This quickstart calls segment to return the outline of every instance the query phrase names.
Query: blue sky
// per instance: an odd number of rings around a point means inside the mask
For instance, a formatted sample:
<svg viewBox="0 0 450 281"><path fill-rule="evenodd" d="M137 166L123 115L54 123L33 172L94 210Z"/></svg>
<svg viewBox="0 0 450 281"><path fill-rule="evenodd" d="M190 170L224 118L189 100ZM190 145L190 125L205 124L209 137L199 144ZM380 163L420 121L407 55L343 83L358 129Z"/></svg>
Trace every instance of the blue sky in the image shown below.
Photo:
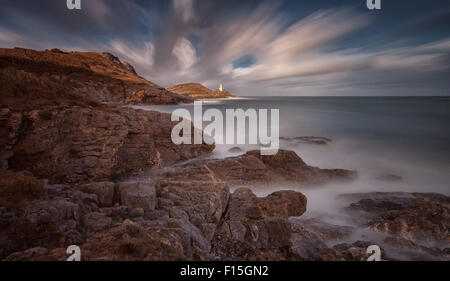
<svg viewBox="0 0 450 281"><path fill-rule="evenodd" d="M283 1L233 0L222 1L204 0L171 0L155 1L133 0L82 0L82 10L67 10L65 0L0 0L0 47L24 47L36 49L59 48L66 50L95 51L109 51L135 66L139 74L151 81L166 87L183 82L200 82L214 89L222 82L227 89L240 95L450 95L450 0L421 1L417 0L381 0L382 10L367 10L366 0L326 0L318 1L287 0Z"/></svg>

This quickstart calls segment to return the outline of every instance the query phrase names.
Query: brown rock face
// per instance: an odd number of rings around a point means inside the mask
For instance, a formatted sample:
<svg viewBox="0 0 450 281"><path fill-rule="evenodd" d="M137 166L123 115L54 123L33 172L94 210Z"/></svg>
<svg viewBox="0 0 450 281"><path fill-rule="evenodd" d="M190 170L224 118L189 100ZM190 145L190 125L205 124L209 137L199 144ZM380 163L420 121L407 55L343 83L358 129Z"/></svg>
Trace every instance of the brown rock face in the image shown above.
<svg viewBox="0 0 450 281"><path fill-rule="evenodd" d="M204 145L185 145L177 146L173 144L170 138L170 134L173 124L170 120L170 115L154 112L147 112L121 108L65 106L59 106L25 112L15 112L10 109L6 109L0 119L1 127L8 133L0 148L3 166L14 169L31 171L37 176L49 179L53 182L68 182L72 183L92 180L96 181L109 180L113 177L160 167L211 152L214 146Z"/></svg>
<svg viewBox="0 0 450 281"><path fill-rule="evenodd" d="M234 95L225 90L221 91L219 90L213 91L198 83L189 83L185 84L182 84L171 87L167 89L167 90L180 95L189 97L195 99L195 100L200 99L224 98L234 97Z"/></svg>

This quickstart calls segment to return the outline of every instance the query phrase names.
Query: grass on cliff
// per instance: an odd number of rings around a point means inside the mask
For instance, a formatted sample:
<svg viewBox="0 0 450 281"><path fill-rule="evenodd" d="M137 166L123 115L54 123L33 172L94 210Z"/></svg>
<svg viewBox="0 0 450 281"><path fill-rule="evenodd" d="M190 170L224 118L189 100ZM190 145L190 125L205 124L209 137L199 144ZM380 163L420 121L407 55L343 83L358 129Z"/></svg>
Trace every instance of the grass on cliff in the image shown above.
<svg viewBox="0 0 450 281"><path fill-rule="evenodd" d="M38 180L33 177L27 175L22 173L16 173L2 169L0 169L0 205L10 208L18 207L27 202L35 199L39 197L44 191L43 184Z"/></svg>
<svg viewBox="0 0 450 281"><path fill-rule="evenodd" d="M59 104L65 102L70 102L71 104L83 106L102 107L99 102L86 95L82 96L76 93L69 83L62 81L50 76L26 71L12 67L0 68L0 97L3 102L17 109L32 109L43 106ZM50 120L54 117L43 109L38 116L43 120Z"/></svg>

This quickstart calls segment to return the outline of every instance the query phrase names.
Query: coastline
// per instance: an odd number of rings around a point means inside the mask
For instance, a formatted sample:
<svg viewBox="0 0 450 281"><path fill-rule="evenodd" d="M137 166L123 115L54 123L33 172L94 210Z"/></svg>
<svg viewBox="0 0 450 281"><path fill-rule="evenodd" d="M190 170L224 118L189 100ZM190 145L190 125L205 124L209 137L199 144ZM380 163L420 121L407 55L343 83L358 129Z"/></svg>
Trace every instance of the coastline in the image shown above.
<svg viewBox="0 0 450 281"><path fill-rule="evenodd" d="M312 202L302 193L312 189L325 191L330 183L349 184L355 180L357 170L338 168L332 162L328 170L312 166L294 151L281 149L277 155L262 157L258 151L243 150L230 157L210 159L216 145L205 144L176 146L169 137L174 124L166 112L135 110L142 101L154 102L156 108L163 103L173 107L191 105L179 103L186 100L124 69L123 64L108 56L92 53L31 52L37 57L29 58L29 52L21 50L6 50L4 56L24 59L2 59L15 71L2 72L3 78L22 87L24 92L5 88L0 114L0 120L5 133L1 145L0 239L2 260L65 260L67 245L79 245L86 261L118 260L366 260L368 245L381 245L386 260L408 259L449 260L448 230L449 222L449 196L429 193L394 192L338 195L343 207L340 213L320 219L307 216ZM56 58L70 64L69 72L66 65L59 65L56 70L47 68L47 62ZM84 64L101 62L110 68L96 72ZM331 202L314 203L313 209L325 208ZM257 191L264 188L269 191L260 197ZM30 77L39 83L24 84ZM248 100L236 97L224 101ZM225 100L209 100L213 105Z"/></svg>

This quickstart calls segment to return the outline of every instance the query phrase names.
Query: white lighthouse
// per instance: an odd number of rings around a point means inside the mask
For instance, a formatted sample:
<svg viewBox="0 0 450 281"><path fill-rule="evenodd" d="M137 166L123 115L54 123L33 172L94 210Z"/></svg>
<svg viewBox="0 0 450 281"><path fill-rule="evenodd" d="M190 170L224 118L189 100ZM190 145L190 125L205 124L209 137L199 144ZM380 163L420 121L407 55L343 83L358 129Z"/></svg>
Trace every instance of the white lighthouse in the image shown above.
<svg viewBox="0 0 450 281"><path fill-rule="evenodd" d="M224 85L220 84L219 89L220 92L223 92L223 86Z"/></svg>

